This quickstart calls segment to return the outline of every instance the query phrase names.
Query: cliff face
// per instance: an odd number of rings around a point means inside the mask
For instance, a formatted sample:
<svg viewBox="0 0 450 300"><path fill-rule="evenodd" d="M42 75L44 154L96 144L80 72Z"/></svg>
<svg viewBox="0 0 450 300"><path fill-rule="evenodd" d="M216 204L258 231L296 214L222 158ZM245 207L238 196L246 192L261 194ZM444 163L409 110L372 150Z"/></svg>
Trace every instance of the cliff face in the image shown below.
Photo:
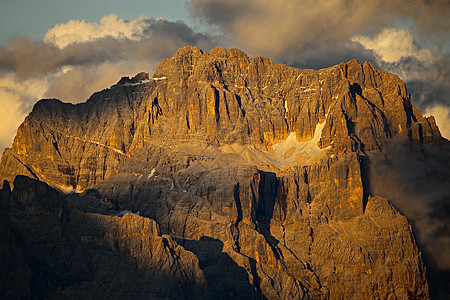
<svg viewBox="0 0 450 300"><path fill-rule="evenodd" d="M339 158L324 158L319 165L289 167L278 174L260 170L253 166L241 163L234 153L220 156L196 145L199 156L188 150L194 146L184 144L160 153L156 150L150 151L151 158L139 152L134 158L140 163L153 160L147 168L140 168L131 160L124 163L119 174L104 181L95 187L102 199L112 207L126 208L155 219L161 226L161 230L173 236L180 237L177 241L188 249L191 241L201 241L204 236L224 242L223 251L249 273L252 282L262 294L271 299L282 299L303 295L298 293L306 290L311 297L352 297L356 293L364 298L382 298L392 295L399 297L426 297L428 288L424 275L424 267L408 221L391 206L385 198L367 195L361 173L363 162L356 154L343 155Z"/></svg>
<svg viewBox="0 0 450 300"><path fill-rule="evenodd" d="M1 247L10 251L2 252L3 261L1 271L1 294L7 298L95 298L121 298L126 297L149 298L177 298L180 293L187 297L198 298L207 296L206 281L198 265L198 260L194 255L178 245L168 236L161 235L158 225L153 220L128 213L122 217L81 212L69 206L61 194L44 183L22 176L17 176L14 182L14 190L10 190L8 185L4 185L1 198L2 206L2 231L7 233L7 239L2 239ZM11 273L17 276L10 277Z"/></svg>
<svg viewBox="0 0 450 300"><path fill-rule="evenodd" d="M152 78L143 72L132 78L122 78L115 86L94 94L86 103L73 105L54 100L40 100L20 127L11 149L5 149L0 165L0 178L8 180L14 187L13 191L4 183L2 197L9 220L3 227L12 244L25 254L14 254L25 284L41 270L29 263L40 259L29 236L41 231L39 226L26 227L29 207L51 200L24 200L28 187L19 183L35 181L15 176L23 175L42 181L62 191L77 189L85 193L62 196L50 188L43 195L55 195L62 208L48 217L62 233L42 237L66 248L48 264L56 266L68 259L81 263L80 270L63 267L65 282L37 288L31 291L70 297L100 295L96 288L105 281L111 287L101 295L119 297L127 293L139 296L160 296L167 292L170 297L231 298L348 298L429 297L424 265L408 220L372 188L370 153L383 153L394 137L425 147L444 147L447 142L441 136L432 117L426 118L413 106L402 81L395 75L376 70L371 64L352 61L322 70L300 70L277 64L265 58L250 58L240 50L217 48L207 53L195 47L186 47L161 63ZM139 212L140 217L129 214L121 218L109 216L122 210ZM119 279L112 275L110 258L120 266ZM139 284L151 277L154 283L141 288ZM170 278L170 285L161 285L158 278ZM122 279L132 281L130 288L120 284ZM39 209L32 215L50 214ZM136 272L146 274L136 282ZM64 244L77 245L75 251Z"/></svg>
<svg viewBox="0 0 450 300"><path fill-rule="evenodd" d="M199 141L222 145L233 144L254 145L262 149L285 140L289 134L295 134L296 141L303 142L313 138L317 124L325 122L318 144L320 148L330 147L329 153L338 153L360 151L380 151L393 135L399 134L420 142L440 142L441 137L433 118L424 118L412 104L403 82L396 75L375 70L370 63L361 64L356 60L323 70L300 70L277 64L265 58L249 58L244 52L234 49L215 48L208 54L195 47L181 48L171 59L164 60L158 67L153 79L142 73L131 79L124 78L111 88L94 94L86 103L75 105L63 103L58 100L43 100L36 104L33 110L20 127L11 149L4 153L0 168L1 178L12 181L17 174L24 174L47 182L83 190L115 174L118 164L151 141L168 142Z"/></svg>

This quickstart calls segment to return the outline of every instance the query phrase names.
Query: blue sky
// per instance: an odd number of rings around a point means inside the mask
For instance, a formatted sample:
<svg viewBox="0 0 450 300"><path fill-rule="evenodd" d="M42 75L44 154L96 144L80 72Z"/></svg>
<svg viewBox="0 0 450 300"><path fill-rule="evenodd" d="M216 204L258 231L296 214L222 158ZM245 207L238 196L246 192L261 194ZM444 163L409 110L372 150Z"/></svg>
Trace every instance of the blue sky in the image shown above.
<svg viewBox="0 0 450 300"><path fill-rule="evenodd" d="M450 137L450 0L374 0L370 1L350 0L188 0L89 0L0 0L0 106L0 149L10 146L17 128L36 102L42 98L55 98L74 103L85 101L92 93L112 85L123 76L132 76L142 71L152 74L161 60L174 54L178 48L187 45L195 45L207 51L216 46L240 48L250 56L263 56L275 61L299 68L324 68L354 59L371 62L379 69L394 73L405 81L414 103L425 115L433 114L444 136Z"/></svg>

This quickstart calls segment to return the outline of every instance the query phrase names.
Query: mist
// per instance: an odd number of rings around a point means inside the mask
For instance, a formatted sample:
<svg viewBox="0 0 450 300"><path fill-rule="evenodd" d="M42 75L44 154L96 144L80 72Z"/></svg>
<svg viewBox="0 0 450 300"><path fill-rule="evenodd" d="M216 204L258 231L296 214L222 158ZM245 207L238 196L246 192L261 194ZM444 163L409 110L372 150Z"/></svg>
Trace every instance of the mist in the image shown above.
<svg viewBox="0 0 450 300"><path fill-rule="evenodd" d="M412 226L418 244L427 267L428 278L432 293L444 292L446 285L448 290L448 282L450 271L450 257L448 253L450 246L450 221L448 217L450 213L450 143L444 143L438 147L432 147L424 145L418 145L400 138L394 138L384 153L370 154L370 178L371 194L385 197L403 214L407 217Z"/></svg>

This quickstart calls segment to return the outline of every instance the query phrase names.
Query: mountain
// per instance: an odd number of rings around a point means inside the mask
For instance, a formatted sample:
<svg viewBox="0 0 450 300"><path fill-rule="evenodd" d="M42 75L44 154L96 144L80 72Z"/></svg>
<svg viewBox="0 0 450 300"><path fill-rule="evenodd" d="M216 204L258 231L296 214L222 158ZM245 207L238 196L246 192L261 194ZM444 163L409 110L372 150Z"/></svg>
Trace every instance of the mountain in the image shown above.
<svg viewBox="0 0 450 300"><path fill-rule="evenodd" d="M0 180L4 180L2 192L3 271L2 290L25 297L77 298L81 297L212 298L302 299L307 298L425 298L442 295L449 268L438 263L431 239L423 220L431 220L438 225L430 234L439 234L439 241L448 247L448 194L445 190L425 198L434 208L424 214L408 214L408 203L400 201L419 179L409 174L399 176L405 157L425 157L435 180L421 180L426 187L449 186L450 154L449 142L441 136L433 117L424 117L413 105L405 85L396 75L377 70L368 62L361 64L355 60L322 70L298 70L260 57L250 58L240 50L217 48L207 53L195 47L186 47L161 62L152 78L145 73L123 78L115 85L94 94L84 103L73 105L53 99L40 100L19 128L11 149L5 149L0 164ZM400 178L412 179L405 184Z"/></svg>

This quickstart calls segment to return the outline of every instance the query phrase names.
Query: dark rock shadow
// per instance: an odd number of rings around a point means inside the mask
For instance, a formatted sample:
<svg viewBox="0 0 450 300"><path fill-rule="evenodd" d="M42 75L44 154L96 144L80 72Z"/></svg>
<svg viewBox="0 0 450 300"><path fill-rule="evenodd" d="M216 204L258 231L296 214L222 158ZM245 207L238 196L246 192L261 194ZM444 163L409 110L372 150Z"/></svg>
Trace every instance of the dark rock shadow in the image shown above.
<svg viewBox="0 0 450 300"><path fill-rule="evenodd" d="M200 266L207 281L209 292L212 299L265 299L258 288L253 286L250 282L248 274L246 270L235 263L226 253L222 252L223 246L223 242L219 240L207 237L202 237L198 240L193 240L178 238L173 239L187 250L192 252L198 257ZM251 266L255 268L256 266Z"/></svg>
<svg viewBox="0 0 450 300"><path fill-rule="evenodd" d="M370 163L369 158L365 155L359 155L358 158L359 158L360 166L361 177L363 190L363 213L364 213L368 202L368 198L370 194Z"/></svg>
<svg viewBox="0 0 450 300"><path fill-rule="evenodd" d="M65 196L65 201L72 207L81 211L86 212L90 212L104 214L110 214L110 210L114 209L119 210L111 203L106 203L102 201L101 196L98 190L94 189L89 189L82 193L71 193Z"/></svg>
<svg viewBox="0 0 450 300"><path fill-rule="evenodd" d="M260 177L258 189L258 194L253 196L253 203L252 208L251 217L257 226L258 231L262 230L269 229L270 225L270 222L273 217L279 183L275 173L258 170Z"/></svg>
<svg viewBox="0 0 450 300"><path fill-rule="evenodd" d="M115 226L117 219L99 214L82 212L68 205L63 194L44 183L24 176L17 176L14 182L14 188L12 192L8 183L0 191L0 214L3 218L0 227L2 238L0 242L0 294L0 298L59 299L191 299L208 299L203 284L195 281L194 274L190 274L189 269L173 249L166 237L155 237L155 242L162 238L165 249L155 258L145 242L147 238L138 236L122 237ZM170 267L161 264L167 259L173 261ZM3 282L3 278L20 278ZM136 257L135 248L141 249Z"/></svg>
<svg viewBox="0 0 450 300"><path fill-rule="evenodd" d="M258 192L258 198L256 199L256 203L254 211L252 211L252 219L254 220L258 232L263 235L266 241L271 248L273 253L277 259L283 259L282 252L278 247L279 241L271 235L270 226L271 219L273 218L280 183L275 173L258 170L260 177Z"/></svg>

